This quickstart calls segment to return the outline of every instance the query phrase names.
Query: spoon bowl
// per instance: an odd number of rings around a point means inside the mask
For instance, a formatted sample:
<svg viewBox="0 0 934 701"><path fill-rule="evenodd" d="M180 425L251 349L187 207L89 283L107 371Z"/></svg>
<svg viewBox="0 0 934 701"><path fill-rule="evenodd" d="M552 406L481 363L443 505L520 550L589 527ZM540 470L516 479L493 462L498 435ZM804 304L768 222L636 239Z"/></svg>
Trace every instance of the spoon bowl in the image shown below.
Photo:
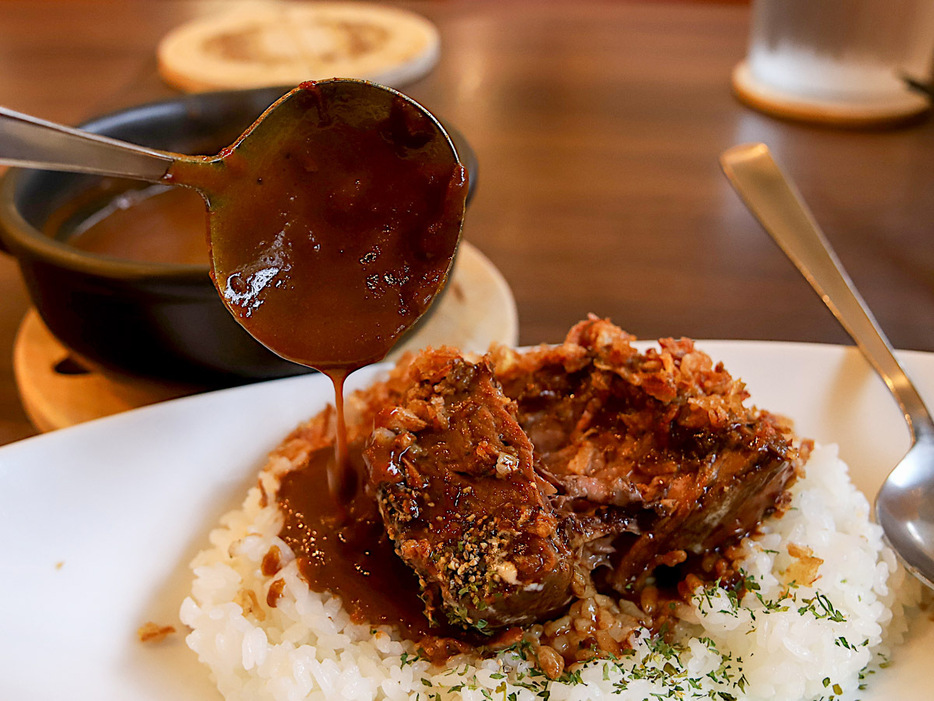
<svg viewBox="0 0 934 701"><path fill-rule="evenodd" d="M915 438L911 448L885 480L875 500L875 513L877 522L882 526L886 539L909 570L929 587L934 588L934 497L934 442L929 435Z"/></svg>
<svg viewBox="0 0 934 701"><path fill-rule="evenodd" d="M720 162L726 176L750 210L811 285L848 333L883 380L900 407L911 434L911 448L890 473L875 499L875 515L887 541L908 570L926 585L934 589L934 422L918 392L896 359L891 345L853 284L800 195L773 160L766 145L761 143L736 146L722 153Z"/></svg>

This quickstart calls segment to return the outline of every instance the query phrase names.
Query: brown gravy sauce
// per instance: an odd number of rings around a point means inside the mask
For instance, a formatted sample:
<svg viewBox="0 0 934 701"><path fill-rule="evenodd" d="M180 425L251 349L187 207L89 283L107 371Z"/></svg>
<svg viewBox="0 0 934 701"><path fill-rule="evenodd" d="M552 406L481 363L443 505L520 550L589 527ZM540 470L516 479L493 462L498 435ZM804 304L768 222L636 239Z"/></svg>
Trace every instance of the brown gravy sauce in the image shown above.
<svg viewBox="0 0 934 701"><path fill-rule="evenodd" d="M284 476L277 498L286 520L281 535L296 553L300 572L312 589L338 594L356 621L394 625L416 640L428 632L415 574L396 556L374 500L364 492L364 465L358 450L349 455L343 407L343 382L352 371L383 358L401 335L417 321L443 286L459 239L467 191L466 169L453 159L448 146L435 138L435 125L406 99L393 95L383 111L361 110L329 95L327 84L305 83L215 159L176 161L167 177L201 189L209 203L212 276L227 307L254 337L280 356L326 373L333 383L338 421L336 447L317 451L306 466ZM271 588L267 602L274 607L281 590Z"/></svg>
<svg viewBox="0 0 934 701"><path fill-rule="evenodd" d="M67 244L86 252L140 262L203 265L209 264L209 252L205 234L207 217L203 198L195 191L179 188L148 188L128 190L117 194L100 192L102 205L83 217L76 211L81 201L66 204L51 216L45 226L45 233L54 238L64 238ZM81 221L65 224L76 215Z"/></svg>
<svg viewBox="0 0 934 701"><path fill-rule="evenodd" d="M361 489L366 468L358 445L349 455L350 499L343 504L337 503L323 486L327 478L329 465L334 461L333 451L327 447L313 454L306 465L283 476L278 494L279 508L286 519L280 535L296 554L301 574L313 590L338 593L354 622L396 625L402 634L417 640L430 632L419 595L420 588L416 575L395 553L374 500Z"/></svg>

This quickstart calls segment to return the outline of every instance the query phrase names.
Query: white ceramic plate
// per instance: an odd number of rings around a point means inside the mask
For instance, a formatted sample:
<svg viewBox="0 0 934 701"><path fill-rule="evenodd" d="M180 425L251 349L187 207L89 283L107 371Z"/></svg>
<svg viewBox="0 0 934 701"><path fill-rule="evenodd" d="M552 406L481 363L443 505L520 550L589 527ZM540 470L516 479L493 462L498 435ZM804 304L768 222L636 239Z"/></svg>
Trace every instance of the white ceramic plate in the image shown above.
<svg viewBox="0 0 934 701"><path fill-rule="evenodd" d="M331 400L331 386L321 376L303 376L176 400L42 436L0 448L0 696L7 701L214 701L219 697L180 634L158 644L140 644L135 631L147 620L181 627L176 613L190 583L187 565L223 512L238 505L268 452L292 428ZM698 345L747 382L754 404L794 418L800 434L824 443L837 442L858 486L872 496L888 470L908 447L908 432L883 385L855 350L832 346L747 342L708 341ZM862 701L929 699L929 651L934 645L934 626L923 614L913 627L909 642L898 649L891 666L873 677ZM934 405L934 354L906 353L901 356L923 395ZM353 387L367 382L370 370L351 377Z"/></svg>

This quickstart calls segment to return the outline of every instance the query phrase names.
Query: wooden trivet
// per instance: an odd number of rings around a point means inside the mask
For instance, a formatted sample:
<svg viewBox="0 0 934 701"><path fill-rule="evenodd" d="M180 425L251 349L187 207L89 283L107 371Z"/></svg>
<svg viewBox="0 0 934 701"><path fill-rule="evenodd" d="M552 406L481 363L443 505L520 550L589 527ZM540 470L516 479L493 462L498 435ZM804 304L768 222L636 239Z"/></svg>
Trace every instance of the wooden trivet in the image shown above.
<svg viewBox="0 0 934 701"><path fill-rule="evenodd" d="M29 310L19 328L14 349L14 372L22 403L31 421L41 431L50 431L154 403L203 391L203 387L97 370L82 364L47 328L35 310ZM403 352L427 346L454 345L466 351L484 352L492 341L514 346L518 339L518 326L515 302L509 286L492 263L475 248L466 242L461 244L448 288L429 318L388 356L391 360Z"/></svg>

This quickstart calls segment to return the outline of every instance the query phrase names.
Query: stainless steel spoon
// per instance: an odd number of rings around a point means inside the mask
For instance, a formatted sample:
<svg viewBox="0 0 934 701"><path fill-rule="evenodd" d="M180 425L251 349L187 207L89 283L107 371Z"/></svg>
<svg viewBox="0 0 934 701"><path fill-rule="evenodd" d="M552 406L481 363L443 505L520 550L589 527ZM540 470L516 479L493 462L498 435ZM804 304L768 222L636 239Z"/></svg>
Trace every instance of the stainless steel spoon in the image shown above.
<svg viewBox="0 0 934 701"><path fill-rule="evenodd" d="M353 78L306 82L274 102L237 141L214 156L190 156L141 147L0 109L0 164L118 176L195 188L207 201L211 272L223 303L250 335L284 358L319 369L340 365L358 367L382 358L406 330L416 323L444 285L459 241L466 194L466 173L450 136L437 119L420 104L393 89Z"/></svg>
<svg viewBox="0 0 934 701"><path fill-rule="evenodd" d="M151 182L161 182L178 155L147 148L99 135L64 126L5 108L0 107L0 164L12 166L123 177Z"/></svg>
<svg viewBox="0 0 934 701"><path fill-rule="evenodd" d="M724 173L750 210L804 276L856 343L866 358L882 378L900 407L911 433L912 444L908 452L889 474L875 500L875 514L888 542L910 572L934 589L934 423L922 399L895 357L891 345L855 288L798 192L772 159L767 147L761 143L735 146L719 157Z"/></svg>

